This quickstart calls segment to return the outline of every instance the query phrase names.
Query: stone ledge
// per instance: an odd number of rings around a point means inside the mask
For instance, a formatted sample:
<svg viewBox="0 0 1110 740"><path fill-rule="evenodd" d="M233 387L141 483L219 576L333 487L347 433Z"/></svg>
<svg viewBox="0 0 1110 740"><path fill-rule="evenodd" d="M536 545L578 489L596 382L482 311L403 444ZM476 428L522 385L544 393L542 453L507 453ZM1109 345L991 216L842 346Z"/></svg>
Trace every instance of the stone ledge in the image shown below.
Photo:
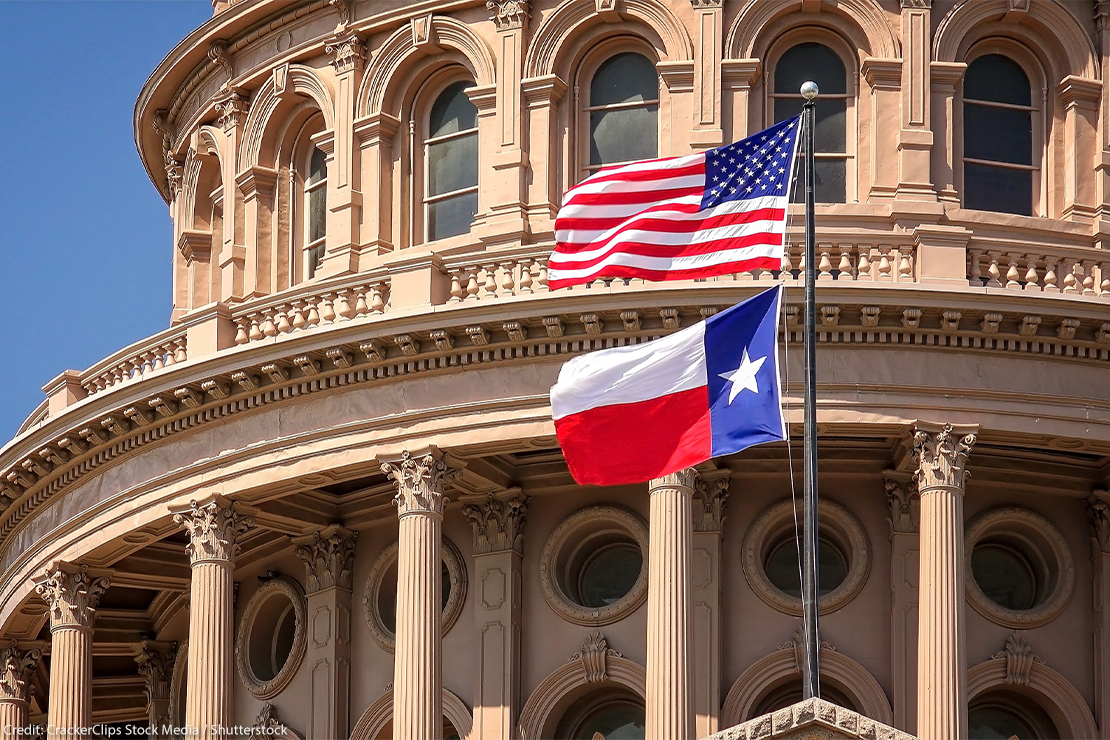
<svg viewBox="0 0 1110 740"><path fill-rule="evenodd" d="M793 738L813 740L914 740L914 736L861 715L848 709L820 699L809 699L756 718L708 736L702 740L773 740L779 738Z"/></svg>

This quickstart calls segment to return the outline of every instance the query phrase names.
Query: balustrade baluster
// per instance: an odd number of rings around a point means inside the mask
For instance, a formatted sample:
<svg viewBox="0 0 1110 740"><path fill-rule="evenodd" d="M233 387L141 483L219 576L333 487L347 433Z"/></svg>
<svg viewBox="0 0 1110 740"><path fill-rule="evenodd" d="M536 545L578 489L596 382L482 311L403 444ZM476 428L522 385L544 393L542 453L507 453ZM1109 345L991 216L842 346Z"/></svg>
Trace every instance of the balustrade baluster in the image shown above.
<svg viewBox="0 0 1110 740"><path fill-rule="evenodd" d="M448 299L448 303L457 303L462 301L465 294L460 276L460 270L456 269L450 273L451 281L451 285L449 293L451 297Z"/></svg>
<svg viewBox="0 0 1110 740"><path fill-rule="evenodd" d="M293 316L291 324L294 329L299 330L303 330L307 325L305 314L306 300L299 299L292 302L293 312Z"/></svg>
<svg viewBox="0 0 1110 740"><path fill-rule="evenodd" d="M520 279L519 283L518 294L525 295L533 294L532 284L533 286L532 268L535 261L531 258L524 258L520 264Z"/></svg>
<svg viewBox="0 0 1110 740"><path fill-rule="evenodd" d="M548 268L546 259L539 262L539 267L537 281L539 285L539 292L549 292L548 281Z"/></svg>
<svg viewBox="0 0 1110 740"><path fill-rule="evenodd" d="M890 257L890 253L892 249L891 245L879 244L879 252L878 281L893 281L893 272Z"/></svg>
<svg viewBox="0 0 1110 740"><path fill-rule="evenodd" d="M289 311L285 310L277 310L276 332L282 334L291 332L293 327L288 316Z"/></svg>
<svg viewBox="0 0 1110 740"><path fill-rule="evenodd" d="M188 358L187 338L183 336L175 341L175 350L174 359L175 363L185 362Z"/></svg>
<svg viewBox="0 0 1110 740"><path fill-rule="evenodd" d="M260 326L262 334L266 337L272 337L277 336L278 331L274 321L273 309L266 309L263 313L263 320Z"/></svg>
<svg viewBox="0 0 1110 740"><path fill-rule="evenodd" d="M320 320L325 323L330 323L334 322L336 315L333 304L336 294L328 292L322 296L322 307L320 313Z"/></svg>
<svg viewBox="0 0 1110 740"><path fill-rule="evenodd" d="M1081 264L1083 269L1083 288L1082 295L1096 295L1094 271L1095 260L1083 260Z"/></svg>
<svg viewBox="0 0 1110 740"><path fill-rule="evenodd" d="M1037 268L1038 256L1029 253L1025 258L1026 266L1025 283L1024 290L1041 290L1039 274Z"/></svg>
<svg viewBox="0 0 1110 740"><path fill-rule="evenodd" d="M840 260L837 267L838 274L836 280L855 280L855 277L852 273L852 266L851 257L852 245L848 244L840 244Z"/></svg>
<svg viewBox="0 0 1110 740"><path fill-rule="evenodd" d="M1110 297L1110 261L1099 262L1100 281L1099 294L1100 297Z"/></svg>
<svg viewBox="0 0 1110 740"><path fill-rule="evenodd" d="M372 288L370 308L371 314L380 314L384 313L386 307L386 303L384 299L382 283L375 283Z"/></svg>
<svg viewBox="0 0 1110 740"><path fill-rule="evenodd" d="M347 288L338 292L336 303L336 312L338 316L348 321L355 316L355 312L351 305L348 297L349 291Z"/></svg>
<svg viewBox="0 0 1110 740"><path fill-rule="evenodd" d="M499 267L502 272L501 289L499 293L500 296L510 296L514 295L514 289L515 285L514 276L514 270L516 266L516 261L501 262Z"/></svg>
<svg viewBox="0 0 1110 740"><path fill-rule="evenodd" d="M479 293L480 289L478 281L479 269L478 265L473 265L466 268L468 279L467 281L465 301L470 301L479 300Z"/></svg>
<svg viewBox="0 0 1110 740"><path fill-rule="evenodd" d="M306 325L309 327L319 325L321 318L319 313L317 301L314 299L308 299L307 304L308 312L306 318Z"/></svg>
<svg viewBox="0 0 1110 740"><path fill-rule="evenodd" d="M1059 293L1059 288L1057 285L1058 279L1056 269L1059 259L1050 255L1045 257L1046 269L1044 277L1044 292Z"/></svg>
<svg viewBox="0 0 1110 740"><path fill-rule="evenodd" d="M238 345L247 344L250 340L247 331L247 321L243 318L236 320L236 336L234 341Z"/></svg>
<svg viewBox="0 0 1110 740"><path fill-rule="evenodd" d="M988 280L985 287L1001 288L1002 284L1000 279L1001 273L999 266L999 261L1001 257L1001 253L996 251L992 251L988 253L989 262L988 271Z"/></svg>
<svg viewBox="0 0 1110 740"><path fill-rule="evenodd" d="M1075 273L1076 265L1076 260L1069 258L1063 259L1064 269L1064 282L1063 293L1069 294L1073 294L1077 292L1077 281Z"/></svg>
<svg viewBox="0 0 1110 740"><path fill-rule="evenodd" d="M483 267L484 275L483 292L481 297L484 299L497 299L497 290L496 273L497 267L496 262Z"/></svg>
<svg viewBox="0 0 1110 740"><path fill-rule="evenodd" d="M982 287L983 283L981 277L981 264L982 250L978 249L970 249L968 253L968 267L967 269L969 285L973 287Z"/></svg>
<svg viewBox="0 0 1110 740"><path fill-rule="evenodd" d="M1019 257L1016 253L1007 253L1005 258L1008 266L1006 273L1006 281L1005 288L1010 289L1021 289L1020 277L1020 273L1017 266Z"/></svg>
<svg viewBox="0 0 1110 740"><path fill-rule="evenodd" d="M366 300L366 295L370 289L370 285L363 285L356 290L356 301L354 307L354 312L356 316L363 316L369 313L370 309Z"/></svg>
<svg viewBox="0 0 1110 740"><path fill-rule="evenodd" d="M832 265L830 257L831 245L825 244L819 246L818 270L817 281L831 280L833 277L831 273Z"/></svg>

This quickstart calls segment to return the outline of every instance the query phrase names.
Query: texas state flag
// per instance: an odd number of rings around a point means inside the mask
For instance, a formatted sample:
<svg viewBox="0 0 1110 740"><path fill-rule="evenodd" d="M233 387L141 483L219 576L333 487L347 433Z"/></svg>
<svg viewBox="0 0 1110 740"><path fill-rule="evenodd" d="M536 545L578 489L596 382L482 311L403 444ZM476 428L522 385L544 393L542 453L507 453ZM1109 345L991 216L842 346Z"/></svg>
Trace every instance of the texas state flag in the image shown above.
<svg viewBox="0 0 1110 740"><path fill-rule="evenodd" d="M777 339L782 289L781 284L675 334L642 344L599 351L571 359L562 368L550 396L557 435L572 476L579 484L610 485L646 482L715 457L734 453L753 445L786 439L777 361Z"/></svg>

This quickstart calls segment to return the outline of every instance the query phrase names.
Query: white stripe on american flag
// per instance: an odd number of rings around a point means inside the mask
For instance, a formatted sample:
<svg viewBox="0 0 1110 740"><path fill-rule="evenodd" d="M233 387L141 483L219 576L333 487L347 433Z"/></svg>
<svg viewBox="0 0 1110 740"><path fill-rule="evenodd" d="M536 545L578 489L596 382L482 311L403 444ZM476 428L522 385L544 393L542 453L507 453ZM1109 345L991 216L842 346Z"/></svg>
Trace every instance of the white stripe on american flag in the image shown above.
<svg viewBox="0 0 1110 740"><path fill-rule="evenodd" d="M700 269L715 265L726 265L742 262L749 262L762 258L781 262L781 246L762 244L757 246L720 250L702 254L673 257L653 257L627 252L614 252L597 264L584 269L559 269L557 278L561 280L576 280L596 275L606 267L623 266L661 274L671 274ZM549 282L557 271L549 268Z"/></svg>

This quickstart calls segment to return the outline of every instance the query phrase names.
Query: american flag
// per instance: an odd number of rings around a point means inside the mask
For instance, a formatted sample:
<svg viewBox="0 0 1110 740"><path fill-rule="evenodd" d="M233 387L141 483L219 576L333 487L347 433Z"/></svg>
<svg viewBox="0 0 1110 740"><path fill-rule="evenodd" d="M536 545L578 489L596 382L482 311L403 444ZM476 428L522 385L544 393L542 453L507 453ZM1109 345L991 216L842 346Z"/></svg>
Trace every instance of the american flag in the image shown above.
<svg viewBox="0 0 1110 740"><path fill-rule="evenodd" d="M786 214L801 116L784 121L739 142L696 154L644 161L600 171L567 192L555 222L556 249L548 261L548 284L551 289L586 283L599 278L640 278L657 281L690 279L739 272L758 268L779 269L782 261Z"/></svg>

